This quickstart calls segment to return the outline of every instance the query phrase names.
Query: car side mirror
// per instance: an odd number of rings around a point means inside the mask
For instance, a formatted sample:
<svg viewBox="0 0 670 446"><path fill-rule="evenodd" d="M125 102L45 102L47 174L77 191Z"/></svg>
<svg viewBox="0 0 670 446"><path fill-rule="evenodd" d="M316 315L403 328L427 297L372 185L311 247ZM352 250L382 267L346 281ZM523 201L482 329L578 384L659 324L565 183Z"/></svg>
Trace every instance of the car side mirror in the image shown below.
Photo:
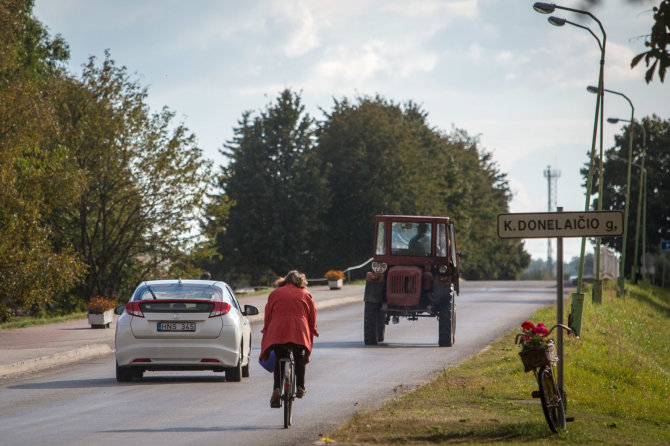
<svg viewBox="0 0 670 446"><path fill-rule="evenodd" d="M243 315L248 316L258 315L260 313L259 312L258 308L252 305L244 305L244 310L242 313Z"/></svg>
<svg viewBox="0 0 670 446"><path fill-rule="evenodd" d="M123 313L125 310L125 305L121 305L114 308L114 314L119 315L123 314Z"/></svg>

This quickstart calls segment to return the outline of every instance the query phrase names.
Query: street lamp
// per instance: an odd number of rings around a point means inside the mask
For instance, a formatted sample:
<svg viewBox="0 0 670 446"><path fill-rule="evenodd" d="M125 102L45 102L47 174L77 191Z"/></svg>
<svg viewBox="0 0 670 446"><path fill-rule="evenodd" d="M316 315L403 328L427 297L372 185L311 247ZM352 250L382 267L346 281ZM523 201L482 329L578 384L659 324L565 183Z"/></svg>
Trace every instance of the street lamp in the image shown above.
<svg viewBox="0 0 670 446"><path fill-rule="evenodd" d="M603 140L603 123L604 97L603 93L604 85L604 69L606 34L601 22L592 14L587 11L565 7L550 3L537 2L532 6L535 11L545 14L550 14L559 9L587 15L597 22L602 33L602 42L590 28L570 21L560 17L550 16L548 19L549 23L555 26L564 26L566 23L588 31L596 40L601 52L599 76L595 112L592 144L586 194L585 212L589 211L595 159L595 150L598 126L598 118L600 114L600 153L599 160L600 172L598 210L602 210L602 185L603 181L602 174ZM597 237L597 241L595 262L596 274L593 286L592 297L594 302L599 303L602 299L602 282L600 278L600 250L601 238ZM581 245L579 270L576 295L583 300L582 288L586 241L583 236Z"/></svg>
<svg viewBox="0 0 670 446"><path fill-rule="evenodd" d="M633 162L632 164L640 169L640 177L638 199L637 207L636 226L634 257L634 263L631 278L633 283L636 283L637 275L639 272L639 259L638 254L640 219L640 214L644 214L642 235L643 239L642 245L643 255L642 265L643 275L646 274L646 261L645 257L646 247L646 188L647 174L644 166L645 162L647 136L645 127L640 122L638 126L642 129L643 135L643 144L641 152L641 160L640 165ZM617 124L619 121L633 123L627 119L615 118L607 118L608 123ZM642 196L644 187L644 208L641 213Z"/></svg>
<svg viewBox="0 0 670 446"><path fill-rule="evenodd" d="M628 218L630 194L631 169L632 165L632 152L633 128L632 123L629 128L629 146L628 157L627 180L626 196L624 216L624 234L622 248L622 254L620 266L620 272L618 280L618 292L620 296L623 296L625 289L625 277L624 275L625 259L627 240ZM628 97L622 93L612 90L604 89L604 91L621 96L628 101L631 108L631 114L630 123L634 122L634 106ZM588 92L596 92L595 87L591 86L587 87Z"/></svg>
<svg viewBox="0 0 670 446"><path fill-rule="evenodd" d="M604 65L606 34L600 21L590 12L556 5L552 3L535 2L533 7L535 11L545 14L550 14L559 9L587 15L598 23L603 36L602 45L595 34L590 33L598 40L601 52L600 66L598 84L598 96L596 103L593 138L587 187L585 211L589 210L590 199L595 153L595 146L599 112L601 116L601 152L600 163L602 167L602 135L603 119L601 111L603 104L604 72ZM582 292L582 284L586 238L582 237L577 293L572 294L572 305L570 327L574 329L577 335L580 336L584 296ZM557 371L559 391L563 392L563 360L558 363ZM557 335L557 348L559 358L563 358L563 333L560 329ZM559 324L563 324L563 303L561 298L557 304L557 320ZM549 22L555 25L562 21L554 19ZM597 255L599 260L599 249ZM563 23L573 23L567 21Z"/></svg>

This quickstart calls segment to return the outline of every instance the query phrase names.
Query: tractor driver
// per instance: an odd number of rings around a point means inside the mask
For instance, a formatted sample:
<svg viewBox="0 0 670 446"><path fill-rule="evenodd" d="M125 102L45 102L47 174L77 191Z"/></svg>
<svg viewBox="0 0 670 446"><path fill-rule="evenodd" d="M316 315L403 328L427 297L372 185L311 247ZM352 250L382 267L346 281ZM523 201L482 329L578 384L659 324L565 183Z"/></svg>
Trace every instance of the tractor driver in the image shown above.
<svg viewBox="0 0 670 446"><path fill-rule="evenodd" d="M419 223L417 230L417 234L410 239L409 246L409 251L411 255L415 255L426 256L430 255L431 251L431 237L427 234L428 230L428 224L424 222Z"/></svg>

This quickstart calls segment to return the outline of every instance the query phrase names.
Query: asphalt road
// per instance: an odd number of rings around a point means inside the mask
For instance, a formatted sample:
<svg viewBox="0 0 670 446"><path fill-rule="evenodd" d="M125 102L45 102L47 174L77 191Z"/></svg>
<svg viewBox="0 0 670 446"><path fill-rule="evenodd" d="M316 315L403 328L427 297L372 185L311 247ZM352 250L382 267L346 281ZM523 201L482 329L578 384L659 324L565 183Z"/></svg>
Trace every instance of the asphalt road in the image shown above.
<svg viewBox="0 0 670 446"><path fill-rule="evenodd" d="M374 347L362 345L362 302L321 310L318 319L320 336L316 340L311 362L307 368L307 396L294 404L294 426L287 430L283 429L281 410L268 408L273 378L257 364L261 325L252 324L254 356L250 378L238 383L227 383L222 374L207 372L146 372L144 380L118 384L114 377L114 354L108 355L2 382L0 386L0 443L7 445L47 444L52 445L185 445L266 445L313 444L360 409L374 407L397 394L424 382L441 371L480 351L503 333L517 326L540 306L556 302L556 285L549 282L469 282L462 285L461 295L457 299L457 322L455 347L437 348L437 321L431 317L412 322L402 319L399 324L387 326L385 343Z"/></svg>

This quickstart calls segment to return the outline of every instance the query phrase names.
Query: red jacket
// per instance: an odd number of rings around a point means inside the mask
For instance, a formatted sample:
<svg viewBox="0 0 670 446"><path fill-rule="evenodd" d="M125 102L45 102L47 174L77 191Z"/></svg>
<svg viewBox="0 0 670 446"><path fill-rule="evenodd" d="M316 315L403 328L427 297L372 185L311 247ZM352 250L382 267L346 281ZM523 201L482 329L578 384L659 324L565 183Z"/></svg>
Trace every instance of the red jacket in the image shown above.
<svg viewBox="0 0 670 446"><path fill-rule="evenodd" d="M313 342L313 336L318 336L316 329L316 322L317 314L312 297L306 289L299 288L291 284L286 284L276 289L269 295L265 310L265 315L260 358L265 358L269 348L276 344L283 344L291 342L306 347L307 351L307 362L311 353Z"/></svg>

